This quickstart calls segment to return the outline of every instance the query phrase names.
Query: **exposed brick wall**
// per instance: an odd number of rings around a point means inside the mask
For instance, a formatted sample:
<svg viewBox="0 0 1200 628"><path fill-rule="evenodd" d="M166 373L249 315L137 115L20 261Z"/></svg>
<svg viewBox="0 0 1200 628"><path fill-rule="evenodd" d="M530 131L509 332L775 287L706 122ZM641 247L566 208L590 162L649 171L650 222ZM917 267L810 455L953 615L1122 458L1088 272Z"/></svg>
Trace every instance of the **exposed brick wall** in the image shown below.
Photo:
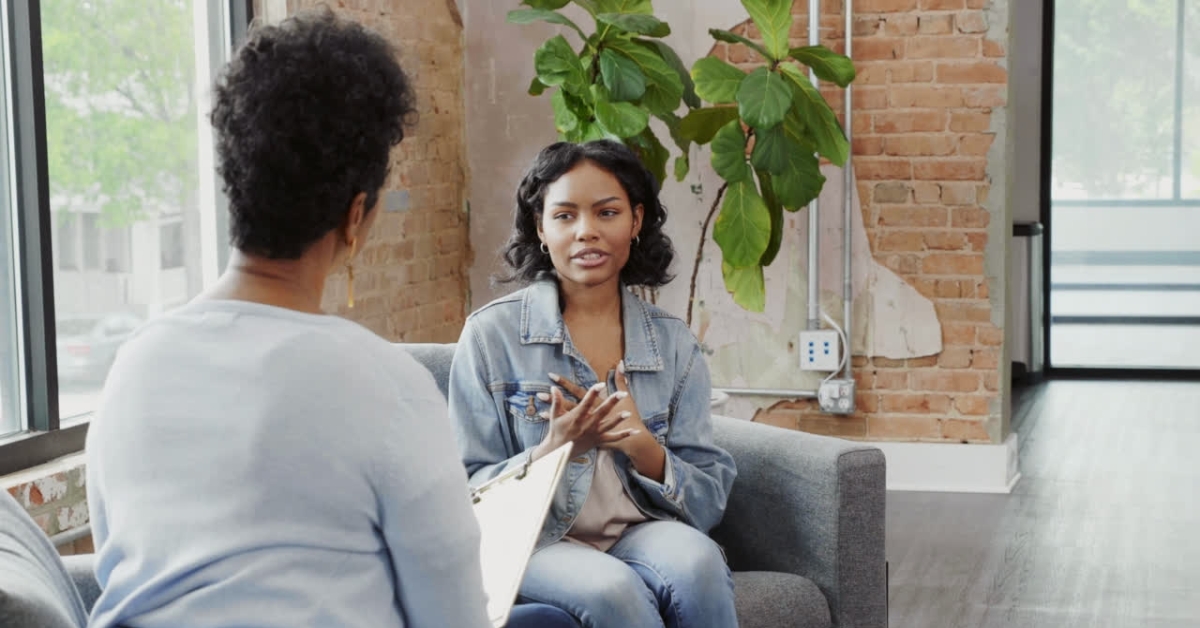
<svg viewBox="0 0 1200 628"><path fill-rule="evenodd" d="M348 309L344 272L329 280L324 304L327 310L355 320L391 341L403 342L451 342L457 339L466 315L470 252L468 226L464 209L466 182L464 129L462 20L453 0L345 0L330 2L288 0L288 13L324 3L340 14L356 20L382 33L397 45L402 65L414 81L419 103L419 119L392 156L392 170L382 193L407 191L410 208L401 212L380 213L368 242L355 261L355 308Z"/></svg>
<svg viewBox="0 0 1200 628"><path fill-rule="evenodd" d="M756 420L816 433L879 440L915 440L987 442L998 437L987 429L998 425L1003 330L993 324L989 290L1004 288L992 285L984 272L990 213L983 207L991 191L988 154L994 140L993 109L1005 106L1007 89L1006 43L989 39L988 0L855 0L853 56L858 70L853 99L853 155L865 226L874 257L934 302L942 327L944 349L941 355L907 360L857 357L852 361L859 388L856 414L847 418L819 414L813 401L783 402L759 412ZM844 53L843 1L823 0L821 43ZM711 53L748 69L763 60L743 46L718 44ZM796 1L792 45L807 45L807 2ZM824 90L840 119L844 104L842 90ZM735 29L754 39L759 34L749 21Z"/></svg>
<svg viewBox="0 0 1200 628"><path fill-rule="evenodd" d="M80 457L73 464L51 463L41 476L34 469L24 475L28 476L17 484L9 486L8 491L30 515L38 525L49 537L87 524L89 520L86 497L85 468ZM75 553L75 542L59 551ZM90 536L79 540L90 544Z"/></svg>

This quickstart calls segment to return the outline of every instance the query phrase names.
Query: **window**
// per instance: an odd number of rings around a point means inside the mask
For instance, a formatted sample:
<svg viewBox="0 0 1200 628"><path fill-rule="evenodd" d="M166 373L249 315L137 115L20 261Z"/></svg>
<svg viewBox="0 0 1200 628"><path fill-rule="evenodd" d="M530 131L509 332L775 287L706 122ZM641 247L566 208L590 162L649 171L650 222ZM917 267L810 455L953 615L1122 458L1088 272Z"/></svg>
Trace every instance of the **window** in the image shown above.
<svg viewBox="0 0 1200 628"><path fill-rule="evenodd" d="M22 404L19 398L18 361L17 294L15 289L14 274L16 259L12 208L15 203L11 173L12 136L10 132L8 98L10 92L9 79L7 20L0 20L0 96L0 157L0 219L0 436L20 429Z"/></svg>
<svg viewBox="0 0 1200 628"><path fill-rule="evenodd" d="M216 278L227 252L219 228L225 207L215 180L211 134L207 117L214 74L248 24L250 2L199 0L4 0L5 31L3 77L18 77L4 94L6 152L0 151L6 182L0 238L5 254L0 261L0 303L0 475L79 448L105 378L121 346L141 323L188 300Z"/></svg>

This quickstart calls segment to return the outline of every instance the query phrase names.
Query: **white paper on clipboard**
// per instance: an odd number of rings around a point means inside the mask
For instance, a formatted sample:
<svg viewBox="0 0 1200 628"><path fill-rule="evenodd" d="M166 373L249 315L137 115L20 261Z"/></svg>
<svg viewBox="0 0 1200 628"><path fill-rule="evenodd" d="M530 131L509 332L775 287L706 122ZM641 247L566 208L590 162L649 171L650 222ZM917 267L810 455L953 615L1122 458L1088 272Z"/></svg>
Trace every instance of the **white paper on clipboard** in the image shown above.
<svg viewBox="0 0 1200 628"><path fill-rule="evenodd" d="M472 490L473 510L481 530L481 558L484 590L487 596L487 610L493 626L498 628L506 623L514 603L529 560L566 464L572 445L568 443L537 460L510 471Z"/></svg>

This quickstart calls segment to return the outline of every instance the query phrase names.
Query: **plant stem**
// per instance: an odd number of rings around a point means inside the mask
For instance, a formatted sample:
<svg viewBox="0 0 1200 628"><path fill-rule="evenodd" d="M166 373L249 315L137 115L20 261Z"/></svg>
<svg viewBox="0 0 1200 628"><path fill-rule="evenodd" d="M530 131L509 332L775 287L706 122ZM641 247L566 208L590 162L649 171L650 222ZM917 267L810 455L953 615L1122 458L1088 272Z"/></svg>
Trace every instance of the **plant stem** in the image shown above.
<svg viewBox="0 0 1200 628"><path fill-rule="evenodd" d="M728 186L726 181L719 189L703 224L702 231L691 277L686 319L686 325L691 328L693 309L696 297L696 289L699 270L709 227Z"/></svg>

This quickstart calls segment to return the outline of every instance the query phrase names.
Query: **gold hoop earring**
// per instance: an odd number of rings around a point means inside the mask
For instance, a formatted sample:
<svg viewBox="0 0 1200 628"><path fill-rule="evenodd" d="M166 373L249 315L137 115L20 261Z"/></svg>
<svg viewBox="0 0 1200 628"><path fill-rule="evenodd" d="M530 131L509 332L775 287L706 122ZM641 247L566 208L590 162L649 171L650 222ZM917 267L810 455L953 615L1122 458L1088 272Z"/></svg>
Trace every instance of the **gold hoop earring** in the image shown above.
<svg viewBox="0 0 1200 628"><path fill-rule="evenodd" d="M347 292L348 296L347 303L347 307L353 309L355 305L354 282L354 270L353 261L356 251L357 239L352 239L350 248L350 252L347 258L346 265L348 275L347 286Z"/></svg>

